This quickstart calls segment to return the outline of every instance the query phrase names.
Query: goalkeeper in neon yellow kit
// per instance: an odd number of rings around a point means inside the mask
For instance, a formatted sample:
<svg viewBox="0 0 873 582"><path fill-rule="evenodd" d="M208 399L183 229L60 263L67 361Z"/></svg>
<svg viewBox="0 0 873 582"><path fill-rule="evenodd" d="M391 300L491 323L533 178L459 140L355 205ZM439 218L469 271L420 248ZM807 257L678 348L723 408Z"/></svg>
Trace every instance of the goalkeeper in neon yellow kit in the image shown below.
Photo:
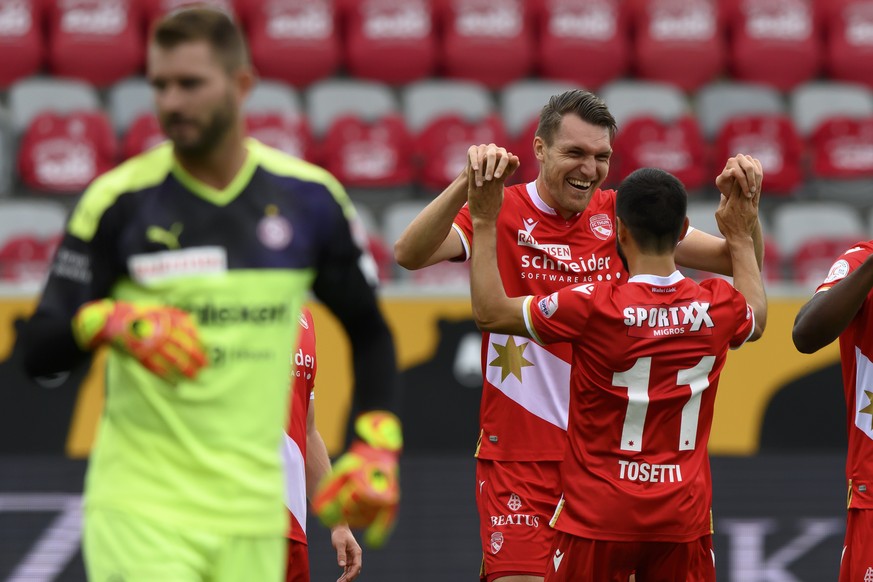
<svg viewBox="0 0 873 582"><path fill-rule="evenodd" d="M362 410L358 439L320 489L318 507L326 522L344 519L369 529L364 539L379 545L390 530L398 501L397 456L401 448L400 425L393 413L397 379L393 342L375 299L372 259L361 251L362 232L342 186L324 170L244 137L242 106L255 81L239 27L225 14L205 7L175 11L153 27L148 49L148 75L166 142L129 160L92 182L74 209L37 308L19 337L25 368L33 377L69 370L101 345L109 348L106 404L91 457L85 489L84 552L89 579L100 580L195 582L278 581L283 577L286 522L280 449L287 410L289 357L296 340L298 312L310 288L345 327L352 347L357 402Z"/></svg>

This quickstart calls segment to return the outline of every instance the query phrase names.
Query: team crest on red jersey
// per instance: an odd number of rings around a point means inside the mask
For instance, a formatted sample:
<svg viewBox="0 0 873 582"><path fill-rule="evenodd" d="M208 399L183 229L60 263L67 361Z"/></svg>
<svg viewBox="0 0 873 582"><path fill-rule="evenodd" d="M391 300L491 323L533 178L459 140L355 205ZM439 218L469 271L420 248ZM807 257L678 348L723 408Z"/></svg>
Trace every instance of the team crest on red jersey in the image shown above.
<svg viewBox="0 0 873 582"><path fill-rule="evenodd" d="M492 554L497 554L501 549L503 545L504 539L504 535L500 532L495 532L491 534L490 545Z"/></svg>
<svg viewBox="0 0 873 582"><path fill-rule="evenodd" d="M613 234L613 225L611 219L607 214L601 213L590 217L589 222L590 227L595 236L601 240L608 240Z"/></svg>

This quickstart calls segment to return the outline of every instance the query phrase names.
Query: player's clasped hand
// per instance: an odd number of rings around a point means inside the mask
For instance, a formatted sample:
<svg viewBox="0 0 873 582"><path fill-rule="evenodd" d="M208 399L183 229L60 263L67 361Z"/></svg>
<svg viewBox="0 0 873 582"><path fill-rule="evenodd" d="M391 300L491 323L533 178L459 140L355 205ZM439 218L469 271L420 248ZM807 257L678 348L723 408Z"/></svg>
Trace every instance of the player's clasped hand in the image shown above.
<svg viewBox="0 0 873 582"><path fill-rule="evenodd" d="M126 302L104 299L87 303L79 309L72 322L74 337L81 348L91 350L106 344L135 358L149 371L168 382L175 382L184 378L194 379L207 362L206 356L196 327L189 314L179 309L165 306L142 305Z"/></svg>
<svg viewBox="0 0 873 582"><path fill-rule="evenodd" d="M468 147L468 166L472 171L474 183L478 186L482 186L484 182L493 180L507 179L517 170L520 164L519 158L503 148L492 143Z"/></svg>
<svg viewBox="0 0 873 582"><path fill-rule="evenodd" d="M725 167L716 179L716 185L722 195L728 198L732 195L741 193L750 198L758 199L761 193L763 174L762 164L759 160L749 155L738 154L728 159Z"/></svg>
<svg viewBox="0 0 873 582"><path fill-rule="evenodd" d="M321 482L311 502L322 523L329 527L346 522L351 528L365 528L364 541L368 546L376 548L383 546L393 529L396 518L400 497L398 459L402 446L402 433L399 419L392 413L385 411L372 411L363 414L356 419L355 428L358 437L345 454L340 457L334 465L332 473Z"/></svg>

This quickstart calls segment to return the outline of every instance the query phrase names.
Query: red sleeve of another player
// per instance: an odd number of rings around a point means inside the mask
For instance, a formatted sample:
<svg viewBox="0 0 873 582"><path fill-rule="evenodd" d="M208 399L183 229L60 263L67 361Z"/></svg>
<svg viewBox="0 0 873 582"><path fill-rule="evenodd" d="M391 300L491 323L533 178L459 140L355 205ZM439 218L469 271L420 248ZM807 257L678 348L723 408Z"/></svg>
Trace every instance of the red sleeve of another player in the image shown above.
<svg viewBox="0 0 873 582"><path fill-rule="evenodd" d="M453 228L457 231L461 238L464 249L464 256L460 256L455 259L459 261L468 260L471 256L471 247L473 236L472 221L467 204L465 204L456 216L453 223Z"/></svg>
<svg viewBox="0 0 873 582"><path fill-rule="evenodd" d="M710 308L719 309L719 313L724 313L721 309L729 310L729 315L721 317L729 317L728 321L733 322L735 329L729 343L731 348L738 348L746 342L754 330L755 323L753 310L742 294L729 283L722 279L710 279L700 285L712 287L714 305Z"/></svg>
<svg viewBox="0 0 873 582"><path fill-rule="evenodd" d="M589 283L566 287L549 295L529 296L523 306L526 326L531 337L540 344L546 344L571 340L582 336L590 315L594 309L598 290L606 286Z"/></svg>
<svg viewBox="0 0 873 582"><path fill-rule="evenodd" d="M843 253L832 265L823 283L815 290L816 294L820 291L828 289L847 276L861 265L870 253L870 249L860 243Z"/></svg>

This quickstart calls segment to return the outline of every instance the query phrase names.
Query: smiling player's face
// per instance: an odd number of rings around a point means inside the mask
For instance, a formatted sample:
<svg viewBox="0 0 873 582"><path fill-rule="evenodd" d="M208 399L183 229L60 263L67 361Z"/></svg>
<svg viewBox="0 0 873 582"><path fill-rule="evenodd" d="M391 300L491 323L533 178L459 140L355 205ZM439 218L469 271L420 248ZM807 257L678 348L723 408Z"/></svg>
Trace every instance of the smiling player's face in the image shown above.
<svg viewBox="0 0 873 582"><path fill-rule="evenodd" d="M540 174L537 182L538 190L543 200L565 218L585 210L593 195L607 177L612 150L610 137L608 128L594 125L583 120L575 114L569 113L564 115L550 145L537 135L534 142L535 154L540 163Z"/></svg>
<svg viewBox="0 0 873 582"><path fill-rule="evenodd" d="M195 41L180 44L172 48L164 48L153 44L149 49L148 62L148 78L154 90L156 112L163 132L172 141L177 152L184 156L201 156L209 153L237 121L239 114L232 77L214 54L207 41Z"/></svg>

